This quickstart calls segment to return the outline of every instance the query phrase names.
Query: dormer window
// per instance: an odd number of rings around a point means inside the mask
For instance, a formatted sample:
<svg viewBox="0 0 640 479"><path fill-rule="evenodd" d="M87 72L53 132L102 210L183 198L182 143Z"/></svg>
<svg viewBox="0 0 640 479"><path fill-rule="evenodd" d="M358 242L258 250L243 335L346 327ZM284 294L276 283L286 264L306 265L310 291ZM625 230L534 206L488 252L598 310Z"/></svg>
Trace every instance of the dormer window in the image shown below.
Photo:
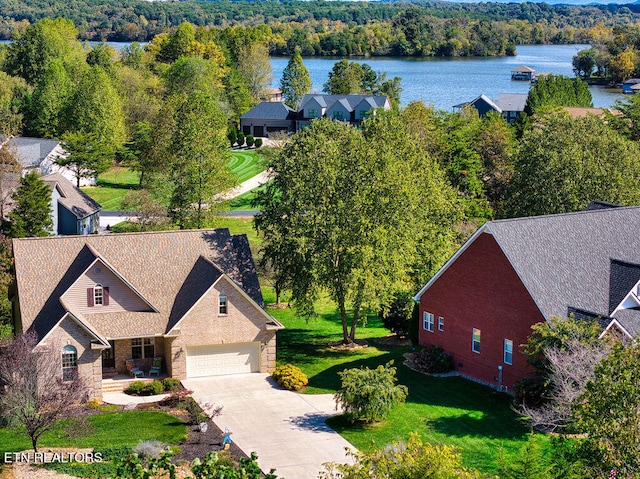
<svg viewBox="0 0 640 479"><path fill-rule="evenodd" d="M227 305L227 298L226 294L221 293L219 296L219 315L226 315L228 310Z"/></svg>
<svg viewBox="0 0 640 479"><path fill-rule="evenodd" d="M103 301L104 297L103 292L103 288L101 284L96 284L94 287L94 305L103 305Z"/></svg>

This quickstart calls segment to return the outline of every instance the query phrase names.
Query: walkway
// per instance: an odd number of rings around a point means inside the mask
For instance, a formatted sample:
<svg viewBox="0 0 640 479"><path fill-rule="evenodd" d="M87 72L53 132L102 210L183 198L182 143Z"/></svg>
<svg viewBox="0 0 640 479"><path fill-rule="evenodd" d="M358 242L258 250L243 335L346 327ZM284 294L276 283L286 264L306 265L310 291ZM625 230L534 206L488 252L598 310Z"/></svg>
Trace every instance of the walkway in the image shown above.
<svg viewBox="0 0 640 479"><path fill-rule="evenodd" d="M346 463L351 459L345 453L345 447L355 448L324 423L327 418L337 413L332 394L304 395L280 389L266 374L253 373L183 380L183 386L194 391L193 396L201 406L206 403L223 406L222 414L212 419L222 431L227 426L232 433L232 439L247 455L254 451L258 454L258 462L265 473L274 467L278 477L301 479L316 479L323 463L330 462Z"/></svg>
<svg viewBox="0 0 640 479"><path fill-rule="evenodd" d="M241 195L258 187L266 183L270 180L272 174L271 170L265 170L257 175L243 182L239 185L232 189L224 193L217 195L215 195L225 200L229 200Z"/></svg>

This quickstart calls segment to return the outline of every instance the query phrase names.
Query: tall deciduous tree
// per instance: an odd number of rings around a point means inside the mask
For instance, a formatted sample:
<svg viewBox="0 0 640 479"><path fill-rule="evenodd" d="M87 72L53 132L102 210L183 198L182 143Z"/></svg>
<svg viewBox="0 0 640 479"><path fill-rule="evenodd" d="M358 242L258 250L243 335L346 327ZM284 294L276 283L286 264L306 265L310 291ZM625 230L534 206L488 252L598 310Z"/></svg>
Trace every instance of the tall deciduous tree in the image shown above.
<svg viewBox="0 0 640 479"><path fill-rule="evenodd" d="M78 408L73 407L85 399L86 391L83 381L74 374L64 380L60 365L61 363L62 347L52 341L47 347L37 345L36 337L30 333L4 341L0 350L0 384L4 385L0 390L0 414L5 421L23 431L30 437L34 451L37 451L37 443L42 434L52 428L60 419L71 417Z"/></svg>
<svg viewBox="0 0 640 479"><path fill-rule="evenodd" d="M111 159L114 151L94 134L81 131L75 132L71 131L63 134L61 145L64 150L68 153L67 156L57 157L56 163L69 169L73 172L76 178L76 183L79 188L82 177L83 178L97 177L97 175L107 170L111 165Z"/></svg>
<svg viewBox="0 0 640 479"><path fill-rule="evenodd" d="M335 63L328 75L328 81L324 84L323 89L326 93L337 95L342 95L358 93L362 92L362 82L363 74L362 69L358 63L350 62L345 58Z"/></svg>
<svg viewBox="0 0 640 479"><path fill-rule="evenodd" d="M172 162L172 170L171 174L173 187L169 207L169 215L180 228L203 227L205 221L216 209L220 202L215 196L233 185L233 179L227 166L228 158L226 132L226 119L214 98L208 94L198 90L188 95L176 111L174 129L169 145L169 152Z"/></svg>
<svg viewBox="0 0 640 479"><path fill-rule="evenodd" d="M17 150L11 146L11 142L8 142L0 148L0 221L3 221L8 211L8 207L11 201L11 197L14 193L20 181L22 171L22 167L17 158Z"/></svg>
<svg viewBox="0 0 640 479"><path fill-rule="evenodd" d="M285 242L295 268L292 272L292 299L302 314L313 315L313 302L321 290L328 291L338 308L342 323L345 344L353 341L363 308L387 303L400 285L404 285L417 263L417 257L424 239L433 234L436 224L445 231L455 209L456 198L436 165L405 135L397 135L402 130L397 115L376 115L364 133L351 126L322 118L293 137L270 163L275 175L268 188L256 199L262 213L256 217L256 228L265 235L265 244ZM353 315L348 318L349 308Z"/></svg>
<svg viewBox="0 0 640 479"><path fill-rule="evenodd" d="M290 59L283 72L282 78L280 83L284 101L289 106L296 111L300 102L304 96L310 91L312 84L309 73L303 62L300 52L296 51Z"/></svg>
<svg viewBox="0 0 640 479"><path fill-rule="evenodd" d="M245 79L255 104L267 98L267 92L272 80L272 69L270 60L268 47L266 43L257 42L242 48L238 60L238 70Z"/></svg>
<svg viewBox="0 0 640 479"><path fill-rule="evenodd" d="M582 118L573 119L565 112L560 111L537 119L533 127L525 132L515 161L513 181L510 188L507 214L511 216L522 216L561 213L584 209L591 200L601 200L619 204L632 205L640 203L640 152L637 143L623 137L597 117L592 115Z"/></svg>
<svg viewBox="0 0 640 479"><path fill-rule="evenodd" d="M122 100L109 77L101 67L96 65L92 67L81 79L73 95L68 102L65 115L65 130L82 131L91 134L98 141L114 150L124 142L126 134Z"/></svg>
<svg viewBox="0 0 640 479"><path fill-rule="evenodd" d="M30 134L38 137L53 138L62 133L62 113L67 101L73 93L74 85L60 58L51 61L38 80L32 97L25 129Z"/></svg>
<svg viewBox="0 0 640 479"><path fill-rule="evenodd" d="M15 207L9 214L9 227L7 232L8 236L15 238L24 237L36 237L49 236L53 228L51 200L51 190L47 184L41 179L37 173L32 172L27 174L21 179L19 188L14 196Z"/></svg>

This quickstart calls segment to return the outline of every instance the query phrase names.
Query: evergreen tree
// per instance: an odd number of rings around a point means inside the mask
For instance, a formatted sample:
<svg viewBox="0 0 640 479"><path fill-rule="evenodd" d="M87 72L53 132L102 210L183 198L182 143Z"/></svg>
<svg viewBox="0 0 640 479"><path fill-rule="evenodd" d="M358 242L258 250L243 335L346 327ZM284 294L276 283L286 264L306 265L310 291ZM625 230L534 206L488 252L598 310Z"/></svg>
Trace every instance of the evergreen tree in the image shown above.
<svg viewBox="0 0 640 479"><path fill-rule="evenodd" d="M41 179L37 173L31 172L26 175L21 179L19 188L14 196L16 206L9 214L9 227L6 235L14 238L25 237L36 237L49 236L53 228L51 201L51 190L47 184Z"/></svg>
<svg viewBox="0 0 640 479"><path fill-rule="evenodd" d="M290 59L283 73L281 81L281 88L284 100L286 104L296 111L300 102L304 96L310 91L312 84L309 73L303 62L300 52L296 51Z"/></svg>

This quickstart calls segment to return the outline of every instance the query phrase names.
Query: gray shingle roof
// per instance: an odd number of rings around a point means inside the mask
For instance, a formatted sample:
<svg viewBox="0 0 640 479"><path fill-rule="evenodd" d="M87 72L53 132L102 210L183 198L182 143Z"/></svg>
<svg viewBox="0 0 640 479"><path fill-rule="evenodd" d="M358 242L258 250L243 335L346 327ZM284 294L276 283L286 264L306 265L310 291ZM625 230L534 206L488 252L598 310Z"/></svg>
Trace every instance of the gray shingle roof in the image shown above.
<svg viewBox="0 0 640 479"><path fill-rule="evenodd" d="M20 164L25 168L31 168L39 166L42 161L46 158L59 143L58 140L25 137L12 137L8 143L10 148L14 148L17 152L17 158Z"/></svg>
<svg viewBox="0 0 640 479"><path fill-rule="evenodd" d="M610 312L610 280L612 259L627 263L640 263L640 207L623 207L564 214L496 221L486 224L486 231L492 234L506 255L546 319L556 316L566 316L568 307L577 308L607 317Z"/></svg>
<svg viewBox="0 0 640 479"><path fill-rule="evenodd" d="M375 106L376 108L385 106L388 100L387 96L377 95L362 95L358 94L346 95L311 94L310 94L306 94L302 100L299 109L302 110L307 102L314 98L319 102L324 102L329 107L338 101L349 107L352 112L361 101L366 98L370 98Z"/></svg>
<svg viewBox="0 0 640 479"><path fill-rule="evenodd" d="M262 102L240 117L242 119L265 119L284 120L290 118L290 115L296 112L282 102Z"/></svg>
<svg viewBox="0 0 640 479"><path fill-rule="evenodd" d="M528 93L524 94L512 93L499 93L497 100L494 102L500 107L502 111L513 111L520 112L524 111L524 110L528 96Z"/></svg>
<svg viewBox="0 0 640 479"><path fill-rule="evenodd" d="M158 312L132 312L85 314L85 318L96 328L98 333L108 338L127 337L143 334L165 334L223 272L252 298L261 308L264 304L248 241L245 235L231 235L227 229L219 229L99 235L13 239L17 290L20 300L20 312L24 330L34 330L41 339L67 311L59 299L98 256L112 267L146 299Z"/></svg>
<svg viewBox="0 0 640 479"><path fill-rule="evenodd" d="M58 173L48 175L41 177L52 189L57 188L62 197L57 201L69 211L76 216L77 219L82 219L91 215L101 210L102 206L77 187L62 175Z"/></svg>

